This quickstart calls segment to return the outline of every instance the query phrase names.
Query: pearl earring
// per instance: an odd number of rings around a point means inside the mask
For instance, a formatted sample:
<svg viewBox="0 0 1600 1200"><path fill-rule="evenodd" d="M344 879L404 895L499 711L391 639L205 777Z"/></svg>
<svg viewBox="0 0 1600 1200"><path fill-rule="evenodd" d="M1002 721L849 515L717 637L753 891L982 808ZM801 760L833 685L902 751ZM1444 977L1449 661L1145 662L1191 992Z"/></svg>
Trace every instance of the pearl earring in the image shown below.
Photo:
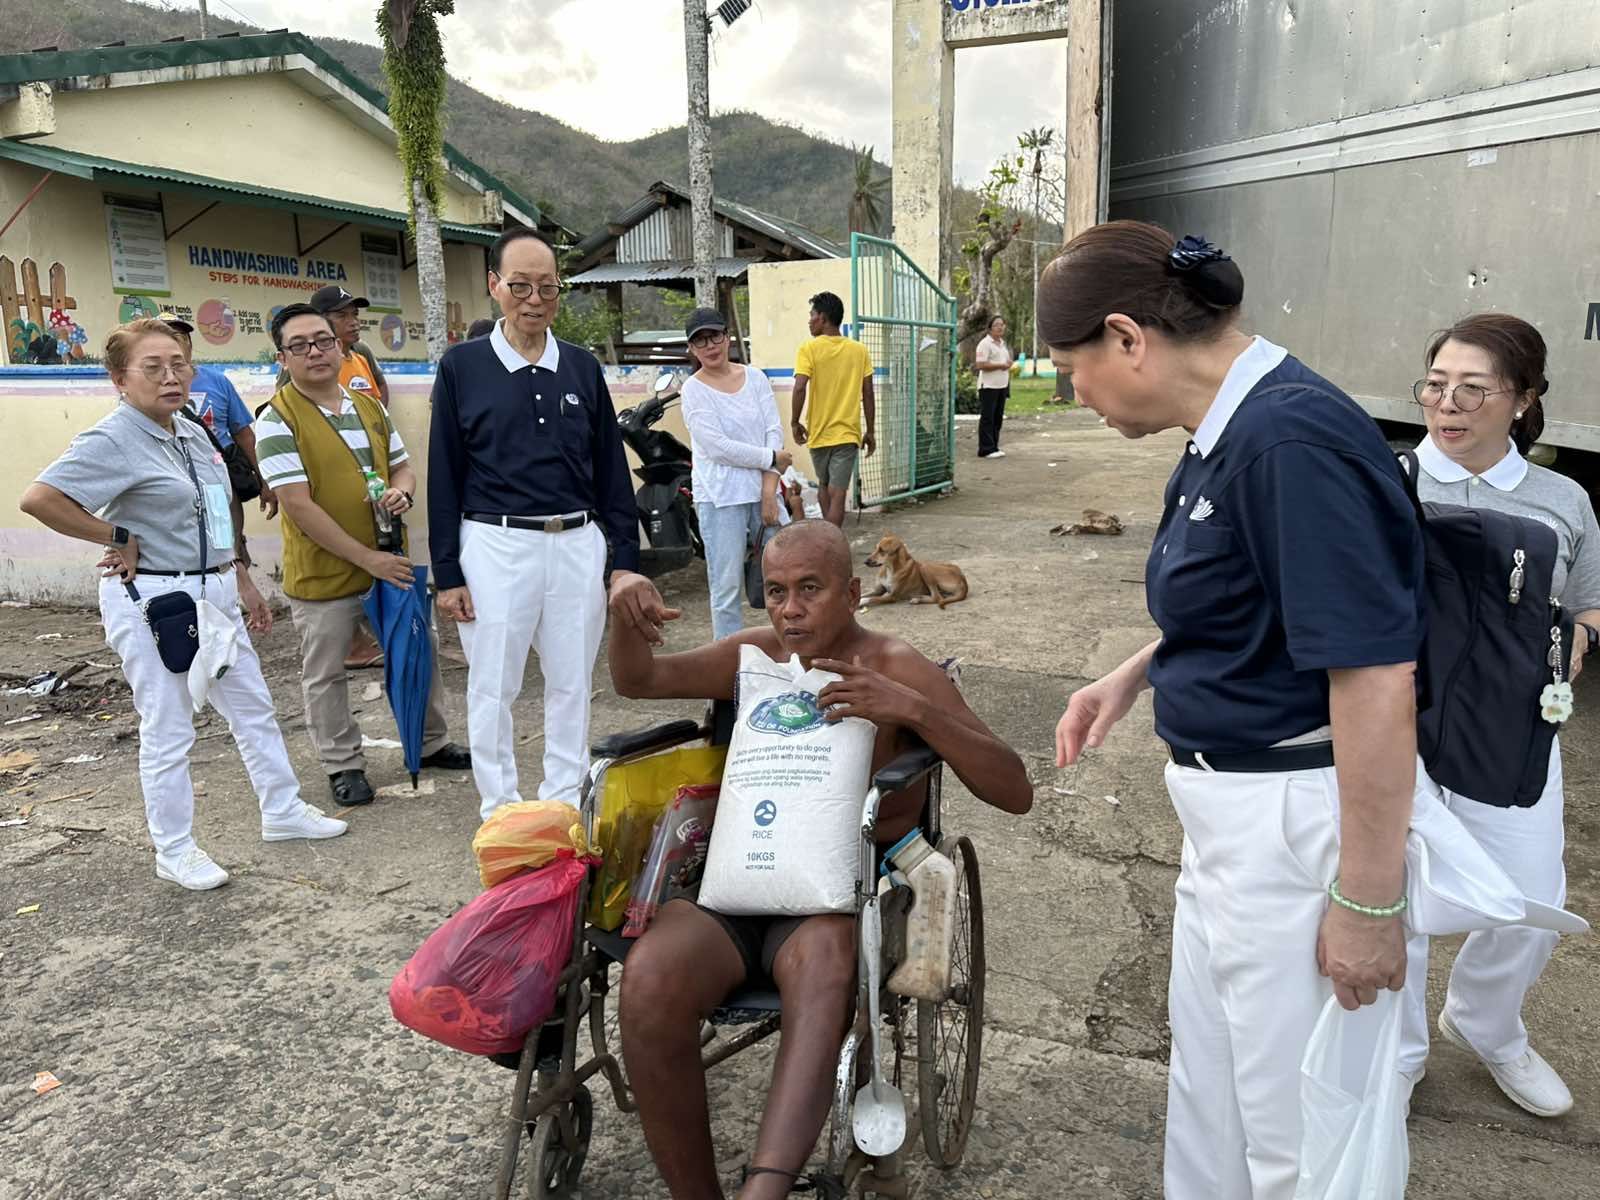
<svg viewBox="0 0 1600 1200"><path fill-rule="evenodd" d="M1515 418L1519 419L1523 416L1524 410L1517 410L1515 414Z"/></svg>

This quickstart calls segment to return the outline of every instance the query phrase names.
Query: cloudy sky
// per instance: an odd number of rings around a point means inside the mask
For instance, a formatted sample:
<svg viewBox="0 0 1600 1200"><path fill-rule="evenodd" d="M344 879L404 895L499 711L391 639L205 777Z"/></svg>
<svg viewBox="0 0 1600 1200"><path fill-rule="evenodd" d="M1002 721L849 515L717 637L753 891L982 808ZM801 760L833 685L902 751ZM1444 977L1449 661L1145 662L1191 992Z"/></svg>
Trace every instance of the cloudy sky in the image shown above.
<svg viewBox="0 0 1600 1200"><path fill-rule="evenodd" d="M677 0L534 0L532 4L508 5L498 0L456 0L456 14L442 22L451 73L484 92L515 105L544 112L607 139L626 140L683 122L685 109L682 6ZM891 158L889 0L756 0L756 7L727 29L715 21L711 83L713 109L746 109L843 141L874 145L881 159ZM1039 125L1060 126L1064 118L1065 44L1059 41L961 51L957 56L956 175L963 183L981 179L996 156L1012 147L1020 130ZM287 26L302 32L374 43L372 0L209 0L210 11L270 28ZM196 0L146 0L172 9L198 8Z"/></svg>

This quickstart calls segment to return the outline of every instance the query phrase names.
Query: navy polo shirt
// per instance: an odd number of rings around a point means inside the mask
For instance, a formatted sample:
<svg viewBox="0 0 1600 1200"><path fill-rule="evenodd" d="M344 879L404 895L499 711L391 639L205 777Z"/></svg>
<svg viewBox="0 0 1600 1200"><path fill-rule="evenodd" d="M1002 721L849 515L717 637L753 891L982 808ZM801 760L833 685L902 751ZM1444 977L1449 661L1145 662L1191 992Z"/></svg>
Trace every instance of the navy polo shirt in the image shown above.
<svg viewBox="0 0 1600 1200"><path fill-rule="evenodd" d="M1172 747L1219 754L1262 749L1329 724L1327 670L1412 662L1418 658L1423 628L1423 553L1421 533L1394 458L1374 422L1344 393L1260 337L1237 360L1167 485L1163 513L1146 570L1148 606L1163 635L1150 667L1157 733Z"/></svg>
<svg viewBox="0 0 1600 1200"><path fill-rule="evenodd" d="M541 361L531 364L512 348L498 324L491 335L450 346L440 361L432 394L428 492L429 542L435 580L441 589L466 585L459 562L461 521L466 512L543 518L587 511L596 517L609 542L615 570L637 570L639 561L638 518L620 431L601 365L592 353L549 334Z"/></svg>

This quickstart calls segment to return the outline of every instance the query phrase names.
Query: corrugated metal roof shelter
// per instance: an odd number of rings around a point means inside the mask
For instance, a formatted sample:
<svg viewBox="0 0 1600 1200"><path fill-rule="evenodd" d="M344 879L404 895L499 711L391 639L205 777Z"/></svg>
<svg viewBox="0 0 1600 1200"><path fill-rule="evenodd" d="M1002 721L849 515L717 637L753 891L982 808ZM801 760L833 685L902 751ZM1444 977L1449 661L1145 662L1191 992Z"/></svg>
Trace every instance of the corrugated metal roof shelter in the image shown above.
<svg viewBox="0 0 1600 1200"><path fill-rule="evenodd" d="M568 284L582 290L605 288L611 306L620 316L624 283L691 292L693 252L690 197L684 190L658 180L637 203L574 247L568 263ZM798 223L727 199L714 199L718 259L716 263L720 305L738 325L732 290L744 279L750 264L844 257L842 247ZM626 347L621 347L619 357L627 357Z"/></svg>

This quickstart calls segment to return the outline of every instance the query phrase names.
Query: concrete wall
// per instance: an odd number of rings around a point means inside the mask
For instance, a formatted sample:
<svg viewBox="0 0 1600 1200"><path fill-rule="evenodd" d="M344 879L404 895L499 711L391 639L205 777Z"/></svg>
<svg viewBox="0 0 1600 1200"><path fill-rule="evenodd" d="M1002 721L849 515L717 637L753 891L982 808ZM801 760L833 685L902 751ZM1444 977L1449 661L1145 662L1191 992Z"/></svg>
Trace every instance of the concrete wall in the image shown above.
<svg viewBox="0 0 1600 1200"><path fill-rule="evenodd" d="M398 231L346 226L304 256L298 256L294 218L288 211L226 203L202 212L211 201L195 196L169 193L161 197L168 228L179 231L166 245L172 296L147 299L154 308L171 308L199 327L194 338L197 359L216 361L250 361L273 353L267 329L273 309L303 299L330 280L306 277L308 259L342 268L347 278L337 281L358 295L367 290L361 240L363 231L398 238ZM95 358L109 329L136 314L132 302L112 292L104 187L89 181L56 174L6 233L0 252L13 259L20 280L20 261L32 257L38 264L42 291L52 262L65 265L68 291L78 305L69 315L88 335L82 350ZM400 274L401 313L367 313L365 338L384 358L421 359L426 355L415 265ZM448 299L460 303L464 323L491 313L482 247L453 243L444 246ZM261 276L265 283L246 283L244 272L219 270L190 261L212 246L282 256L298 261L300 276ZM0 212L11 213L43 176L37 168L0 161ZM309 244L336 230L336 221L301 216L300 235ZM157 198L158 192L118 189L115 195ZM375 141L346 123L350 140Z"/></svg>
<svg viewBox="0 0 1600 1200"><path fill-rule="evenodd" d="M961 47L1066 38L1070 18L1084 32L1079 41L1099 46L1099 0L922 0L893 0L891 32L894 184L892 236L904 252L945 289L950 290L952 267L946 253L944 234L950 224L955 110L955 51ZM1093 130L1078 141L1098 147L1099 90L1080 86L1075 95L1069 84L1068 129L1088 128L1085 116L1093 117ZM1074 159L1091 176L1079 192L1098 196L1096 157ZM1098 72L1099 56L1095 51L1091 65Z"/></svg>
<svg viewBox="0 0 1600 1200"><path fill-rule="evenodd" d="M56 132L36 144L398 211L407 210L405 181L394 145L356 125L281 73L122 87L98 91L55 90ZM482 197L447 183L443 219L470 224L482 219Z"/></svg>
<svg viewBox="0 0 1600 1200"><path fill-rule="evenodd" d="M848 321L851 301L851 264L848 258L751 265L747 278L750 313L749 335L753 365L792 377L798 347L810 337L808 326L810 296L828 290L842 297Z"/></svg>
<svg viewBox="0 0 1600 1200"><path fill-rule="evenodd" d="M94 368L0 368L0 413L9 449L0 459L0 597L35 602L94 604L96 594L95 547L48 531L17 510L21 493L35 477L63 451L75 434L100 420L118 401L106 375ZM427 486L429 400L434 376L426 365L384 363L391 383L391 413L418 471L421 490ZM277 521L267 522L254 503L247 506L246 528L257 569L254 576L265 589L277 594L275 579L281 572L281 538ZM607 368L606 375L616 409L628 408L650 395L656 368ZM235 364L224 368L251 409L270 397L276 369L256 364ZM426 507L419 505L408 522L417 561L427 561ZM675 408L661 424L687 442L687 435Z"/></svg>

